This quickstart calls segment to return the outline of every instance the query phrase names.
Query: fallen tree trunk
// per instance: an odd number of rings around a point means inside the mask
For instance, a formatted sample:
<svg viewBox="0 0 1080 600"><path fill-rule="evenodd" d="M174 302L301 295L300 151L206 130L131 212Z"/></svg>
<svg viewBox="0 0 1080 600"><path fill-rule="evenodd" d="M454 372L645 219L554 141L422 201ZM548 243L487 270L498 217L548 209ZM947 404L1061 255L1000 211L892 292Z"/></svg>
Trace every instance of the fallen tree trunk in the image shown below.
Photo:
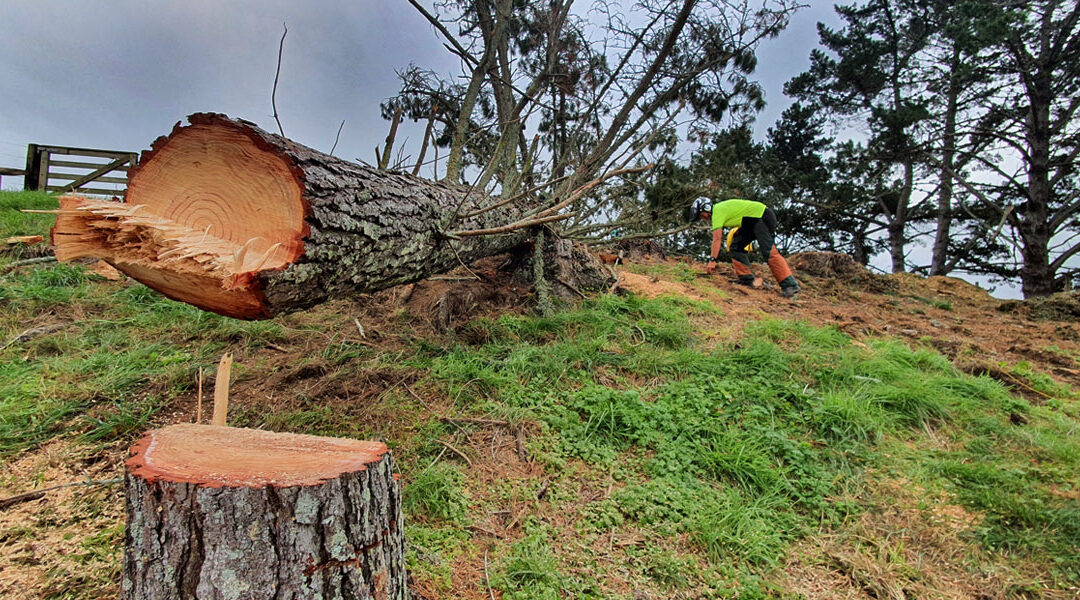
<svg viewBox="0 0 1080 600"><path fill-rule="evenodd" d="M524 228L498 235L447 238L446 230L488 230L517 220L524 211L512 204L489 211L476 210L491 200L481 193L396 172L381 171L339 159L262 130L251 123L217 114L191 114L188 127L177 124L172 133L157 140L132 170L124 203L75 197L63 197L52 237L59 261L89 256L104 259L122 272L173 299L236 318L260 319L313 306L342 295L372 292L447 271L462 263L508 250L528 237Z"/></svg>
<svg viewBox="0 0 1080 600"><path fill-rule="evenodd" d="M386 446L381 443L224 427L184 424L150 432L132 447L126 475L126 508L128 518L121 595L124 600L193 599L299 600L317 598L394 600L408 598L400 487Z"/></svg>

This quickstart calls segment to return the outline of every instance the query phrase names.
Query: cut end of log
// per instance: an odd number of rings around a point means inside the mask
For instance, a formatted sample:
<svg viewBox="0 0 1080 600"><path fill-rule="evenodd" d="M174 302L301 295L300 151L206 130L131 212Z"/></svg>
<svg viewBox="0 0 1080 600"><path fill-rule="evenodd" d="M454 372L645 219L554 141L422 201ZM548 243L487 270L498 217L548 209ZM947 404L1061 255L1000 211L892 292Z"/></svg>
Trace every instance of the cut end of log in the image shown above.
<svg viewBox="0 0 1080 600"><path fill-rule="evenodd" d="M304 239L309 231L305 218L309 208L303 196L303 186L288 158L277 152L250 127L219 115L192 115L190 126L175 128L171 135L159 139L132 172L124 203L70 196L62 198L52 238L60 262L82 257L102 258L123 272L172 298L227 316L249 319L270 317L263 303L260 273L284 269L303 253Z"/></svg>
<svg viewBox="0 0 1080 600"><path fill-rule="evenodd" d="M378 462L388 450L384 443L237 428L190 424L180 424L149 432L132 447L127 466L131 474L150 481L189 483L210 487L282 487L318 485L347 473L365 470L368 465Z"/></svg>

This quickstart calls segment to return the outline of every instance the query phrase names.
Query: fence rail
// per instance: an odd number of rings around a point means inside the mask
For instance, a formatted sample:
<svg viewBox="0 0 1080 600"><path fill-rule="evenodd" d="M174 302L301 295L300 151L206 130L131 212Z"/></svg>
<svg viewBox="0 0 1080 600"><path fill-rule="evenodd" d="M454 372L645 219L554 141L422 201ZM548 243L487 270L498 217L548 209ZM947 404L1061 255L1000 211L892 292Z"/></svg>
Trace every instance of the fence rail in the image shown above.
<svg viewBox="0 0 1080 600"><path fill-rule="evenodd" d="M21 176L25 175L25 171L22 169L9 168L5 167L0 167L0 184L2 184L2 177L7 176ZM2 189L1 185L0 189Z"/></svg>
<svg viewBox="0 0 1080 600"><path fill-rule="evenodd" d="M102 195L122 195L126 190L128 170L137 164L138 154L134 152L28 144L24 189L57 192L77 192ZM89 186L94 183L123 185L123 188L111 189ZM57 159L53 157L70 157Z"/></svg>

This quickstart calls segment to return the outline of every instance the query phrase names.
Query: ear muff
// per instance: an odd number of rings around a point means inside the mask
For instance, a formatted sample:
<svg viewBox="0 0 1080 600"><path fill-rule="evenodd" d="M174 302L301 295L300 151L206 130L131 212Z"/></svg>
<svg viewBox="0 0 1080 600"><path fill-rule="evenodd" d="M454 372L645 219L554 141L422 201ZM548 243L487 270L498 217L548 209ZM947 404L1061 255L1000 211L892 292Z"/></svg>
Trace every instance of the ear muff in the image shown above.
<svg viewBox="0 0 1080 600"><path fill-rule="evenodd" d="M704 198L700 198L690 205L685 216L685 221L688 223L694 223L698 221L702 212L711 212L711 202Z"/></svg>

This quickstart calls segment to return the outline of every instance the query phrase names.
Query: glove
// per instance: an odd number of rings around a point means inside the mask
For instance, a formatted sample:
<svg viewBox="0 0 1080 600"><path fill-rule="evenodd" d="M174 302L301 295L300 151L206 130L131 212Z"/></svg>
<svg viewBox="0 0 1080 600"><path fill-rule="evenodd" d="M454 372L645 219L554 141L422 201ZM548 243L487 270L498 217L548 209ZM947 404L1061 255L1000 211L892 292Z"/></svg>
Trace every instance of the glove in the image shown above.
<svg viewBox="0 0 1080 600"><path fill-rule="evenodd" d="M707 265L705 270L707 274L711 275L716 269L718 264L714 261L710 261Z"/></svg>

